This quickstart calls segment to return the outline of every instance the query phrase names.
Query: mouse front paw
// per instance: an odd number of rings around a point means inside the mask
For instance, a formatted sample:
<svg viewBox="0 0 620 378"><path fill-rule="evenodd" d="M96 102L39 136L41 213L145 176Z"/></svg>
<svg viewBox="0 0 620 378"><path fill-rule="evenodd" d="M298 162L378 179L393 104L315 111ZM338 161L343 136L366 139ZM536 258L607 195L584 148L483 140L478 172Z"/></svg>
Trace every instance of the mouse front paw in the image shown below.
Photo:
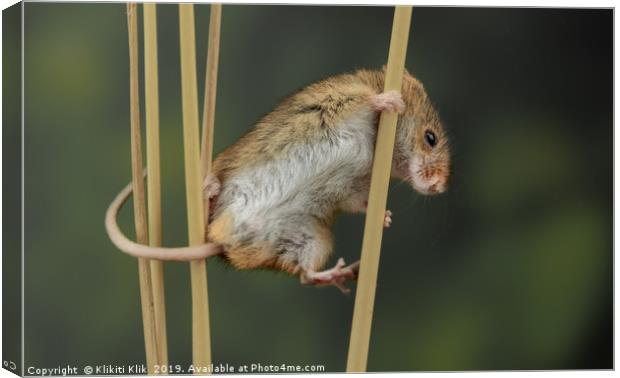
<svg viewBox="0 0 620 378"><path fill-rule="evenodd" d="M390 210L386 210L385 212L384 219L384 228L388 228L391 226L392 222L392 213Z"/></svg>
<svg viewBox="0 0 620 378"><path fill-rule="evenodd" d="M216 176L212 174L208 174L206 178L204 179L203 184L203 195L205 199L212 199L218 196L220 192L221 188L221 184L219 180Z"/></svg>
<svg viewBox="0 0 620 378"><path fill-rule="evenodd" d="M376 95L372 99L372 106L374 110L380 112L385 111L389 111L401 114L405 111L405 104L403 100L400 92L393 90L395 91L389 91Z"/></svg>
<svg viewBox="0 0 620 378"><path fill-rule="evenodd" d="M383 227L385 228L389 228L392 224L392 217L393 213L388 209L387 209L384 214L384 220ZM368 205L368 201L364 201L363 206L363 211L366 212L367 210Z"/></svg>

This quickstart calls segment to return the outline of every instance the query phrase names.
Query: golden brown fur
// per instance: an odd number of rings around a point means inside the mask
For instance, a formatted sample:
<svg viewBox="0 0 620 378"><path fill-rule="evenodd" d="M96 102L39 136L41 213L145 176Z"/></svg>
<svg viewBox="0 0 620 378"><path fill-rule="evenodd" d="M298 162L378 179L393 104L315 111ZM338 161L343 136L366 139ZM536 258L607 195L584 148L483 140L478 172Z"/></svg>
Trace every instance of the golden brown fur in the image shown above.
<svg viewBox="0 0 620 378"><path fill-rule="evenodd" d="M263 227L271 227L263 217L248 223L226 209L230 201L248 195L241 192L234 194L237 189L227 184L234 178L273 162L285 164L291 153L326 140L337 140L341 127L348 127L347 120L359 113L369 110L374 97L383 92L384 72L375 70L359 70L353 73L335 76L310 85L285 99L270 113L265 116L237 142L218 155L213 166L213 173L228 192L227 199L216 202L215 215L209 231L209 239L223 245L226 259L238 269L271 268L297 274L301 269L316 270L324 266L332 248L331 224L334 213L337 209L363 211L357 204L365 199L370 171L369 161L361 162L363 174L346 189L357 191L349 196L357 202L352 207L338 204L346 202L348 195L332 203L328 202L325 209L309 216L305 222L311 237L298 239L281 236L277 239L291 248L305 248L311 243L322 251L310 260L306 261L304 256L294 257L278 252L278 243L252 238L261 233ZM402 93L405 109L399 120L392 175L412 182L417 189L429 194L443 192L449 172L449 155L446 136L440 120L421 83L406 72L404 77ZM438 144L432 148L425 140L425 133L431 130L436 134ZM368 125L370 135L374 135L378 113L374 112L374 119ZM312 205L307 209L312 213ZM325 199L317 196L318 201Z"/></svg>

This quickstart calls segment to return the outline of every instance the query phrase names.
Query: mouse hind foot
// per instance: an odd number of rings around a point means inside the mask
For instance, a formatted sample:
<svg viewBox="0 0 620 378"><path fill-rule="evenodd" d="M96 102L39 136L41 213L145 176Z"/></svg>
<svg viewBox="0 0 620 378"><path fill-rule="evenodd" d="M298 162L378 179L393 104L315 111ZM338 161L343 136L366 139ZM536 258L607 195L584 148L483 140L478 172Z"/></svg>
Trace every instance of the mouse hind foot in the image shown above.
<svg viewBox="0 0 620 378"><path fill-rule="evenodd" d="M357 279L359 262L347 266L343 258L339 258L335 266L330 269L318 272L311 270L305 270L300 274L301 283L307 285L313 285L319 287L332 285L336 287L346 294L350 293L350 289L346 287L345 283L348 281L352 281Z"/></svg>

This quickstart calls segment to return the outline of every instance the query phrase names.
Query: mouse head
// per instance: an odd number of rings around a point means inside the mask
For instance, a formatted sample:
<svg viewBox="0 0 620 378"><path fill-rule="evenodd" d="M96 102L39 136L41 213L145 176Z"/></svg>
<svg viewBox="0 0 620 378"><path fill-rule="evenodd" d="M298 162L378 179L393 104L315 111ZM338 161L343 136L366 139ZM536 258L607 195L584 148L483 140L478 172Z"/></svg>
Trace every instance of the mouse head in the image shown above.
<svg viewBox="0 0 620 378"><path fill-rule="evenodd" d="M450 158L448 140L441 121L430 100L422 84L405 71L402 95L406 107L398 122L392 174L410 183L414 189L423 194L430 195L442 193L446 190L450 167Z"/></svg>

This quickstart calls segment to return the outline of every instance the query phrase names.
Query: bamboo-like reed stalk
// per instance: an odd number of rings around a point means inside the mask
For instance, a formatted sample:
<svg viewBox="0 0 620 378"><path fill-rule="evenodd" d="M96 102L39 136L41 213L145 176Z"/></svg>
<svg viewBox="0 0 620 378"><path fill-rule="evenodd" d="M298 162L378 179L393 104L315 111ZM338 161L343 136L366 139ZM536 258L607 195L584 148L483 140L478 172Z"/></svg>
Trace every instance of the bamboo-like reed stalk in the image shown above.
<svg viewBox="0 0 620 378"><path fill-rule="evenodd" d="M134 199L134 220L136 232L136 239L139 244L148 244L147 218L146 213L141 147L139 93L138 50L138 30L137 5L133 3L127 3L130 69L130 111L132 176ZM157 362L155 320L153 304L153 298L151 274L149 259L138 258L140 291L146 354L147 369L149 374L153 374Z"/></svg>
<svg viewBox="0 0 620 378"><path fill-rule="evenodd" d="M203 243L205 226L203 211L202 180L202 173L199 149L199 126L196 66L194 9L192 4L179 4L181 64L183 117L184 152L189 240L190 246ZM192 340L193 362L198 367L206 367L211 364L211 352L206 260L197 260L190 263L192 298Z"/></svg>
<svg viewBox="0 0 620 378"><path fill-rule="evenodd" d="M213 137L216 102L216 97L220 43L221 20L222 4L211 4L208 40L208 49L206 63L205 92L203 106L202 140L201 159L204 177L211 171L211 167L213 151ZM205 201L205 219L208 219L208 201Z"/></svg>
<svg viewBox="0 0 620 378"><path fill-rule="evenodd" d="M162 246L160 162L159 115L157 38L156 5L152 3L143 4L145 92L146 138L146 155L148 171L147 180L147 191L149 242L149 246ZM150 263L153 292L157 364L161 366L168 365L164 277L164 265L162 261L151 260Z"/></svg>
<svg viewBox="0 0 620 378"><path fill-rule="evenodd" d="M366 371L378 270L384 218L395 138L398 115L392 112L382 112L380 120L374 157L367 213L366 216L359 274L352 325L347 364L347 372L362 372ZM397 6L395 9L390 46L385 78L384 91L401 90L412 11L411 6Z"/></svg>

